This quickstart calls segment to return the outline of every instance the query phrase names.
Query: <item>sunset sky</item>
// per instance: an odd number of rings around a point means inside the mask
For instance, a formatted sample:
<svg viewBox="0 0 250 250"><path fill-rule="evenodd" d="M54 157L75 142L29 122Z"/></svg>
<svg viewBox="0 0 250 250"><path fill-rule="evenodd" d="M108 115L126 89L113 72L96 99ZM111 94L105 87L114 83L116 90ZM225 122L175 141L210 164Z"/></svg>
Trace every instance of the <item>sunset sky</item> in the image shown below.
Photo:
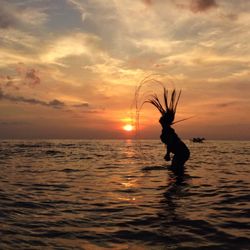
<svg viewBox="0 0 250 250"><path fill-rule="evenodd" d="M91 138L131 138L135 132L124 129L128 125L133 125L134 110L132 105L136 86L147 76L163 82L167 88L182 89L182 94L178 108L176 120L194 116L192 119L179 123L174 126L179 135L184 138L200 136L210 139L250 139L250 1L245 0L80 0L0 0L0 138L74 138L78 139ZM158 122L160 113L148 104L140 111L140 133L142 138L159 138L161 128ZM160 93L161 89L156 84L141 90Z"/></svg>

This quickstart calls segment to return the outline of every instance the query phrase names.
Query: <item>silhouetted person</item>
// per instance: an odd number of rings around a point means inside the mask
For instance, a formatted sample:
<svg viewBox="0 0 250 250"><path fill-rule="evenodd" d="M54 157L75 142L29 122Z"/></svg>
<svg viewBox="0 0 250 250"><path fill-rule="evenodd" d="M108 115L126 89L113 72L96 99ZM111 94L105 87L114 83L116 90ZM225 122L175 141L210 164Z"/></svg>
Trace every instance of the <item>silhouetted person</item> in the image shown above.
<svg viewBox="0 0 250 250"><path fill-rule="evenodd" d="M175 132L175 131L171 126L171 124L169 124L169 120L166 112L160 119L159 121L162 126L162 133L160 137L162 142L167 145L166 146L167 150L166 154L164 158L167 162L171 160L170 155L170 153L174 154L172 161L172 166L176 169L184 168L183 167L185 163L189 158L190 154L190 152L188 148Z"/></svg>
<svg viewBox="0 0 250 250"><path fill-rule="evenodd" d="M175 130L170 126L174 124L175 115L178 103L181 94L180 90L178 96L176 96L176 92L177 91L173 90L170 97L170 101L168 101L168 91L164 86L164 96L163 94L165 106L164 108L161 103L157 95L152 95L152 97L146 101L150 103L156 107L162 115L159 121L162 126L162 133L160 137L162 142L166 145L167 149L166 155L164 157L166 161L171 161L170 152L174 154L172 161L172 166L175 171L180 173L184 171L184 166L185 162L189 159L190 154L189 150L185 144L181 140L175 132Z"/></svg>

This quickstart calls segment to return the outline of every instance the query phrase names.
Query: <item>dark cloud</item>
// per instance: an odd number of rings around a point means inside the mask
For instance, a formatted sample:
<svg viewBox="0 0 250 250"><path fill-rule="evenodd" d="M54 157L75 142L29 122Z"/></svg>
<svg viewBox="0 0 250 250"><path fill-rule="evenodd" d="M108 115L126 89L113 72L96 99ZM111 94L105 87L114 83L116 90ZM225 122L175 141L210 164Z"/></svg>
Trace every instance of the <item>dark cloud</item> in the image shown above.
<svg viewBox="0 0 250 250"><path fill-rule="evenodd" d="M2 88L12 88L18 90L19 90L19 88L15 83L15 81L13 77L9 75L5 75L7 76L0 76L0 83Z"/></svg>
<svg viewBox="0 0 250 250"><path fill-rule="evenodd" d="M176 6L183 9L187 9L195 13L208 11L209 9L218 7L218 5L215 0L190 0L183 3L175 2Z"/></svg>
<svg viewBox="0 0 250 250"><path fill-rule="evenodd" d="M24 63L18 63L14 70L15 74L11 75L0 76L0 100L7 100L11 102L20 103L24 103L32 105L39 105L49 107L56 109L61 109L70 107L75 108L89 108L89 104L86 102L73 105L67 105L63 102L57 99L54 99L48 102L43 100L33 98L25 97L18 95L13 94L13 90L21 90L22 86L24 85L32 87L37 85L41 83L41 79L40 79L38 70L31 68L27 67ZM12 93L10 95L9 93L11 89Z"/></svg>
<svg viewBox="0 0 250 250"><path fill-rule="evenodd" d="M15 126L24 125L28 125L29 123L28 122L20 121L10 121L0 120L0 126Z"/></svg>
<svg viewBox="0 0 250 250"><path fill-rule="evenodd" d="M198 12L202 12L206 11L210 9L218 6L215 0L192 0L190 4L190 10L194 12L194 13Z"/></svg>
<svg viewBox="0 0 250 250"><path fill-rule="evenodd" d="M27 83L29 85L35 85L40 84L40 80L41 81L39 76L38 75L38 71L32 68L31 69L27 69L26 73L25 74L25 83Z"/></svg>
<svg viewBox="0 0 250 250"><path fill-rule="evenodd" d="M233 13L230 13L226 14L221 14L221 17L225 19L227 19L231 21L236 21L239 17L237 14Z"/></svg>
<svg viewBox="0 0 250 250"><path fill-rule="evenodd" d="M39 99L23 97L24 96L17 96L6 93L5 94L1 88L0 89L0 100L5 100L16 103L24 103L32 105L39 105L56 109L61 109L65 108L70 107L63 102L57 99L47 102ZM71 107L76 108L80 108L82 107L89 108L89 104L87 103L82 103L71 106Z"/></svg>
<svg viewBox="0 0 250 250"><path fill-rule="evenodd" d="M2 88L11 88L17 90L18 90L23 86L21 85L26 85L30 87L33 87L40 84L41 83L41 79L39 75L39 71L33 68L28 67L24 64L22 63L18 63L16 67L13 70L14 73L11 75L0 75L0 83Z"/></svg>
<svg viewBox="0 0 250 250"><path fill-rule="evenodd" d="M21 96L16 96L4 93L0 88L0 100L6 100L17 103L25 103L33 105L39 105L53 108L60 109L64 107L65 107L65 103L62 102L56 99L52 100L53 101L48 102L41 100L33 98L28 98Z"/></svg>
<svg viewBox="0 0 250 250"><path fill-rule="evenodd" d="M47 15L44 11L44 9L36 7L38 5L34 5L34 1L30 1L30 3L25 3L25 1L20 1L0 0L0 29L17 28L21 28L25 25L38 25L44 23L47 19Z"/></svg>
<svg viewBox="0 0 250 250"><path fill-rule="evenodd" d="M80 108L89 107L89 104L87 103L80 103L82 104L77 104L72 107Z"/></svg>
<svg viewBox="0 0 250 250"><path fill-rule="evenodd" d="M59 109L65 107L65 103L60 101L56 99L54 99L54 100L49 102L48 105L48 106Z"/></svg>
<svg viewBox="0 0 250 250"><path fill-rule="evenodd" d="M45 102L37 99L32 98L28 98L20 96L16 96L8 94L3 93L3 91L0 91L0 99L7 100L13 102L19 103L20 102L31 104L37 104L45 106L48 106L48 103Z"/></svg>
<svg viewBox="0 0 250 250"><path fill-rule="evenodd" d="M0 28L4 29L12 27L16 25L17 23L17 21L15 17L8 9L3 6L4 2L1 6L0 11Z"/></svg>
<svg viewBox="0 0 250 250"><path fill-rule="evenodd" d="M32 86L33 86L37 85L41 83L41 80L39 76L39 71L37 69L31 68L30 68L23 63L18 63L16 69L15 69L18 75L22 78L22 82L27 85Z"/></svg>
<svg viewBox="0 0 250 250"><path fill-rule="evenodd" d="M238 104L239 103L235 101L231 101L229 102L225 102L216 104L217 107L220 108L224 108L234 106Z"/></svg>
<svg viewBox="0 0 250 250"><path fill-rule="evenodd" d="M146 5L151 6L153 1L154 0L142 0Z"/></svg>

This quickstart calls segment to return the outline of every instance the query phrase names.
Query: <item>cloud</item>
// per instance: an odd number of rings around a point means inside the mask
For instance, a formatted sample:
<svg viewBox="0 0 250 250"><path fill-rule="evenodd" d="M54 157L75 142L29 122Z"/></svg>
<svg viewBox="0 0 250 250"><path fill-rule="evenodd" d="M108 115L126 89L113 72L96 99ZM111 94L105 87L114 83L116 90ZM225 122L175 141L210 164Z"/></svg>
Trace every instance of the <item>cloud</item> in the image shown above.
<svg viewBox="0 0 250 250"><path fill-rule="evenodd" d="M38 73L37 70L36 70L32 68L30 69L28 69L25 74L25 83L29 85L35 85L40 84L40 80L41 81L39 76L36 74Z"/></svg>
<svg viewBox="0 0 250 250"><path fill-rule="evenodd" d="M0 12L0 28L4 29L16 27L20 27L22 24L35 25L35 26L44 24L48 20L48 16L45 12L45 8L37 8L22 6L17 7L13 5L8 2L4 2L1 7Z"/></svg>
<svg viewBox="0 0 250 250"><path fill-rule="evenodd" d="M25 96L17 96L12 94L6 93L0 87L0 100L5 100L16 103L24 103L32 105L38 105L52 108L56 109L71 108L90 108L89 103L81 103L72 105L68 105L64 102L61 101L57 99L54 99L50 101L45 101L40 99L24 97Z"/></svg>
<svg viewBox="0 0 250 250"><path fill-rule="evenodd" d="M192 0L190 4L190 8L194 13L199 12L203 12L208 10L212 8L214 8L218 6L215 0Z"/></svg>
<svg viewBox="0 0 250 250"><path fill-rule="evenodd" d="M147 6L151 6L153 1L151 0L142 0Z"/></svg>
<svg viewBox="0 0 250 250"><path fill-rule="evenodd" d="M1 6L0 11L0 28L6 29L7 28L15 26L17 23L17 19L8 9L3 6Z"/></svg>
<svg viewBox="0 0 250 250"><path fill-rule="evenodd" d="M0 88L0 99L5 100L7 100L13 102L18 102L16 103L22 102L32 104L37 104L47 106L47 103L43 101L37 99L31 98L27 98L20 96L16 96L9 94L4 93Z"/></svg>
<svg viewBox="0 0 250 250"><path fill-rule="evenodd" d="M14 121L0 120L0 126L15 126L26 125L30 124L28 122L20 121Z"/></svg>
<svg viewBox="0 0 250 250"><path fill-rule="evenodd" d="M43 24L47 22L48 20L48 16L45 12L46 8L33 8L29 7L20 11L20 9L18 15L17 13L17 18L24 23L27 24L35 26L38 26Z"/></svg>
<svg viewBox="0 0 250 250"><path fill-rule="evenodd" d="M211 8L215 8L218 7L218 6L215 0L189 0L189 3L180 3L177 1L175 2L176 6L177 6L184 9L188 9L194 13L203 12L210 10Z"/></svg>
<svg viewBox="0 0 250 250"><path fill-rule="evenodd" d="M39 77L39 72L37 69L31 68L22 63L18 63L14 70L15 74L11 75L0 76L0 84L5 88L12 88L17 90L21 88L23 86L21 85L26 85L30 87L33 87L40 84L41 82L40 75Z"/></svg>
<svg viewBox="0 0 250 250"><path fill-rule="evenodd" d="M67 0L68 3L74 6L74 8L80 12L81 16L82 22L84 22L88 14L84 7L82 3L76 0Z"/></svg>
<svg viewBox="0 0 250 250"><path fill-rule="evenodd" d="M21 96L16 96L9 94L3 92L1 88L0 91L0 100L6 100L11 102L20 103L25 103L35 105L39 105L53 108L57 109L61 109L61 108L65 107L65 104L62 102L56 99L52 100L53 101L48 102L41 100L33 98L29 98Z"/></svg>
<svg viewBox="0 0 250 250"><path fill-rule="evenodd" d="M89 103L83 103L74 105L72 106L78 108L89 107Z"/></svg>
<svg viewBox="0 0 250 250"><path fill-rule="evenodd" d="M56 99L54 99L54 100L49 102L47 105L51 107L60 109L61 108L65 107L65 103L62 102Z"/></svg>
<svg viewBox="0 0 250 250"><path fill-rule="evenodd" d="M239 15L234 13L223 13L219 16L221 16L221 18L226 19L233 21L237 21L239 17Z"/></svg>
<svg viewBox="0 0 250 250"><path fill-rule="evenodd" d="M27 49L32 49L34 53L35 50L41 49L40 43L40 39L38 37L17 29L18 28L12 27L7 28L9 29L0 29L0 42L1 48L2 46L1 53L5 52L3 48L9 48L5 50L8 54L11 52L11 48L14 49L13 54L20 53L20 48L25 49L25 53L27 54ZM22 54L24 59L28 56L23 54ZM15 48L19 48L19 52L17 49ZM40 46L39 47L39 48L36 47Z"/></svg>
<svg viewBox="0 0 250 250"><path fill-rule="evenodd" d="M96 57L96 54L101 53L101 51L99 47L100 39L100 38L94 35L89 34L85 33L74 33L72 34L68 34L55 40L48 48L47 51L41 57L42 62L49 63L62 64L59 62L61 58L62 59L72 56L80 56L84 55L89 57L92 58Z"/></svg>
<svg viewBox="0 0 250 250"><path fill-rule="evenodd" d="M10 75L2 76L0 74L0 83L2 87L7 88L13 88L17 90L19 89L19 86L15 84L15 79L11 76Z"/></svg>
<svg viewBox="0 0 250 250"><path fill-rule="evenodd" d="M224 102L216 104L216 107L220 108L224 108L231 107L240 103L236 101L227 101L229 102Z"/></svg>

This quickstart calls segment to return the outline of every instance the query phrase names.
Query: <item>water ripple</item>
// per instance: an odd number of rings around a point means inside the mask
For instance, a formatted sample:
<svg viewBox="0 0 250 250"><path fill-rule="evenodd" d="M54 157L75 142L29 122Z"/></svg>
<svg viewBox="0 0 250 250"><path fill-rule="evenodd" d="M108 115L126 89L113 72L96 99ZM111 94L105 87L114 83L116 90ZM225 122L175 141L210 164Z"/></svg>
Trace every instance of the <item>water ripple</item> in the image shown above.
<svg viewBox="0 0 250 250"><path fill-rule="evenodd" d="M1 170L0 183L0 249L71 249L191 249L249 249L250 231L250 194L249 168L250 142L207 141L201 145L188 143L193 156L187 163L185 174L177 176L162 159L164 153L160 141L142 141L139 150L137 143L133 141L44 140L26 141L0 141L0 166Z"/></svg>

